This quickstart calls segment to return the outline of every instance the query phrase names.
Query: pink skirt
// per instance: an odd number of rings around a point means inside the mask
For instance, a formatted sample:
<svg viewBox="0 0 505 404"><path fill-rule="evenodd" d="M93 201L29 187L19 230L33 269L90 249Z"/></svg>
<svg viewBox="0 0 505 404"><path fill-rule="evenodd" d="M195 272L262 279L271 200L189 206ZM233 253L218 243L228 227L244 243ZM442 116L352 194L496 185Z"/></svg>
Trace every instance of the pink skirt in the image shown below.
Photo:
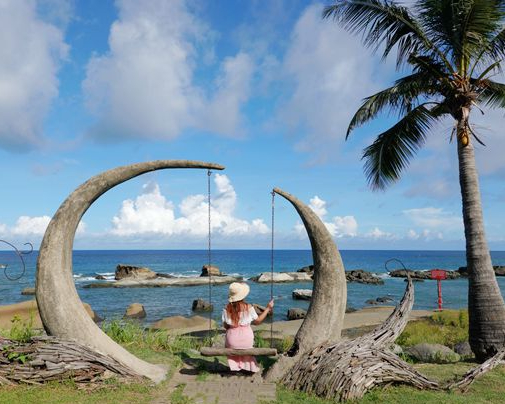
<svg viewBox="0 0 505 404"><path fill-rule="evenodd" d="M226 331L225 348L242 349L252 348L254 341L254 335L251 327L248 325L246 326L241 326L230 328ZM257 372L260 370L254 357L249 355L242 356L228 356L228 363L230 370L235 371L244 370L252 372Z"/></svg>

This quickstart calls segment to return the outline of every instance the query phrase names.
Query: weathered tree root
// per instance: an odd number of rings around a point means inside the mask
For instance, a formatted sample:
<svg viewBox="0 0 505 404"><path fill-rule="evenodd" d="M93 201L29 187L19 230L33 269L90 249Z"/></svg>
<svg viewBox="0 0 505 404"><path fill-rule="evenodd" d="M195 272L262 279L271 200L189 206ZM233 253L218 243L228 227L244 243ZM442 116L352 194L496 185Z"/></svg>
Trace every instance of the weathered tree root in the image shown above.
<svg viewBox="0 0 505 404"><path fill-rule="evenodd" d="M123 379L138 380L142 377L134 373L130 369L112 358L101 354L85 346L70 340L64 340L53 337L35 337L28 343L19 343L5 339L0 340L0 385L10 385L22 383L33 384L40 384L54 380L72 380L79 383L90 383L105 378L112 373Z"/></svg>
<svg viewBox="0 0 505 404"><path fill-rule="evenodd" d="M412 385L421 389L440 389L440 384L425 377L393 353L389 348L403 330L408 320L408 316L413 306L414 294L412 283L410 277L405 294L401 302L394 311L383 324L367 334L354 340L323 344L306 354L302 354L300 358L293 367L281 380L287 387L311 393L327 398L336 398L341 401L361 398L367 391L376 386L394 383L402 383Z"/></svg>

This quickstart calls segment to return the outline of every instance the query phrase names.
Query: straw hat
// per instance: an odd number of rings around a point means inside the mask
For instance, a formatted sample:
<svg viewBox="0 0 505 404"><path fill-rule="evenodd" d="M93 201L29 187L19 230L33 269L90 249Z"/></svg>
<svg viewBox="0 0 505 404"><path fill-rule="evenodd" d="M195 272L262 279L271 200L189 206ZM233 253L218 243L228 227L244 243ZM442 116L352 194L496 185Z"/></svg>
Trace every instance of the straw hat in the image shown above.
<svg viewBox="0 0 505 404"><path fill-rule="evenodd" d="M240 301L244 299L249 293L250 289L248 284L244 283L234 282L230 284L229 289L229 297L228 299L230 303Z"/></svg>

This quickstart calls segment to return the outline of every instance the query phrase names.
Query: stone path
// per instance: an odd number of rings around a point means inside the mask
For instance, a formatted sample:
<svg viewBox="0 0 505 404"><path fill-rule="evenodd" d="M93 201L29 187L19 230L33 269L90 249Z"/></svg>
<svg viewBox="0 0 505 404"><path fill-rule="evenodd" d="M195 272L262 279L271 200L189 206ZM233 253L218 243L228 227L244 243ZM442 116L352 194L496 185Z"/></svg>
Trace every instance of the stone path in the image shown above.
<svg viewBox="0 0 505 404"><path fill-rule="evenodd" d="M170 396L175 389L179 386L183 386L182 394L190 398L192 403L199 404L258 404L263 400L268 401L272 401L276 399L276 384L264 382L260 374L249 375L232 372L208 373L202 373L196 369L186 366L176 373L169 382L166 389L150 404L166 404L170 403Z"/></svg>

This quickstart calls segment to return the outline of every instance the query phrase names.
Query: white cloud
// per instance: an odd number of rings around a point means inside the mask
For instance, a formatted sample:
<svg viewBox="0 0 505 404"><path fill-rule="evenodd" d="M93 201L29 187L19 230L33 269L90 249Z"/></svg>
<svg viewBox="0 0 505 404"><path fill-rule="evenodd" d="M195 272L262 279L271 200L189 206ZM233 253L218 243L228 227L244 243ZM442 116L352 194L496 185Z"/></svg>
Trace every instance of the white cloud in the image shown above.
<svg viewBox="0 0 505 404"><path fill-rule="evenodd" d="M246 53L240 53L234 57L228 57L223 62L220 75L216 81L215 86L215 95L202 110L202 117L197 124L205 129L211 130L215 132L232 136L236 136L235 131L242 127L240 107L248 100L250 93L250 88L251 82L255 68L252 58Z"/></svg>
<svg viewBox="0 0 505 404"><path fill-rule="evenodd" d="M15 235L43 235L51 219L49 216L32 217L26 216L20 216L17 221L15 225L12 229L12 233Z"/></svg>
<svg viewBox="0 0 505 404"><path fill-rule="evenodd" d="M394 235L394 234L380 230L377 226L373 230L365 234L365 238L370 238L376 240L383 239L387 239L389 240L398 238Z"/></svg>
<svg viewBox="0 0 505 404"><path fill-rule="evenodd" d="M418 233L412 229L410 229L407 234L407 238L412 240L416 240L420 237Z"/></svg>
<svg viewBox="0 0 505 404"><path fill-rule="evenodd" d="M377 63L377 58L370 56L370 52L363 47L359 38L353 37L338 26L334 21L321 19L322 6L318 4L308 7L297 22L291 36L291 43L284 60L282 70L285 77L293 82L294 90L290 98L281 108L281 119L288 125L301 129L305 135L298 145L299 150L318 152L318 160L334 155L338 145L343 142L345 131L362 98L371 94L378 86L374 80L373 70Z"/></svg>
<svg viewBox="0 0 505 404"><path fill-rule="evenodd" d="M214 33L198 17L189 10L187 2L183 0L166 1L162 0L148 0L140 2L132 0L122 0L117 3L120 17L112 25L109 37L109 53L94 56L89 61L83 86L89 108L96 113L98 121L91 133L98 138L129 138L173 139L185 129L193 127L233 136L242 123L241 106L249 97L250 81L254 68L252 60L247 54L239 52L236 56L225 58L213 88L207 89L201 88L195 84L194 73L199 62L207 56Z"/></svg>
<svg viewBox="0 0 505 404"><path fill-rule="evenodd" d="M441 208L429 207L422 208L403 210L403 214L416 225L430 229L450 230L455 229L461 229L463 225L461 217L445 211Z"/></svg>
<svg viewBox="0 0 505 404"><path fill-rule="evenodd" d="M43 236L51 219L50 216L45 215L43 216L37 216L33 217L29 216L20 216L17 220L15 225L11 228L7 230L11 233L16 236ZM86 226L84 222L80 222L77 229L77 234L81 234L85 232Z"/></svg>
<svg viewBox="0 0 505 404"><path fill-rule="evenodd" d="M0 146L7 149L20 150L36 146L42 144L42 127L43 121L52 101L58 94L58 84L57 74L60 63L67 56L68 48L63 39L63 32L53 25L46 23L39 18L36 11L36 2L26 0L0 1L0 37L2 41L0 52Z"/></svg>
<svg viewBox="0 0 505 404"><path fill-rule="evenodd" d="M336 216L329 222L325 221L325 217L328 212L326 208L326 201L323 200L316 195L309 200L309 206L323 222L325 226L331 235L338 238L345 237L353 237L357 235L358 229L358 224L354 216ZM306 231L304 225L300 223L295 224L295 231L299 236L306 235Z"/></svg>
<svg viewBox="0 0 505 404"><path fill-rule="evenodd" d="M312 198L311 198L309 202L309 206L320 218L324 218L324 217L327 213L326 204L325 200L320 199L317 195Z"/></svg>
<svg viewBox="0 0 505 404"><path fill-rule="evenodd" d="M208 227L208 207L206 195L190 195L183 199L179 206L180 216L176 218L176 211L173 203L169 201L162 195L158 183L149 183L144 186L143 193L134 200L125 200L119 212L112 220L113 227L111 233L118 236L128 236L144 234L159 234L167 236L178 236L201 237L207 235ZM232 236L242 235L249 236L269 233L269 228L260 218L249 221L235 217L234 213L237 202L236 193L227 176L216 174L214 179L217 189L211 205L211 226L213 235Z"/></svg>

